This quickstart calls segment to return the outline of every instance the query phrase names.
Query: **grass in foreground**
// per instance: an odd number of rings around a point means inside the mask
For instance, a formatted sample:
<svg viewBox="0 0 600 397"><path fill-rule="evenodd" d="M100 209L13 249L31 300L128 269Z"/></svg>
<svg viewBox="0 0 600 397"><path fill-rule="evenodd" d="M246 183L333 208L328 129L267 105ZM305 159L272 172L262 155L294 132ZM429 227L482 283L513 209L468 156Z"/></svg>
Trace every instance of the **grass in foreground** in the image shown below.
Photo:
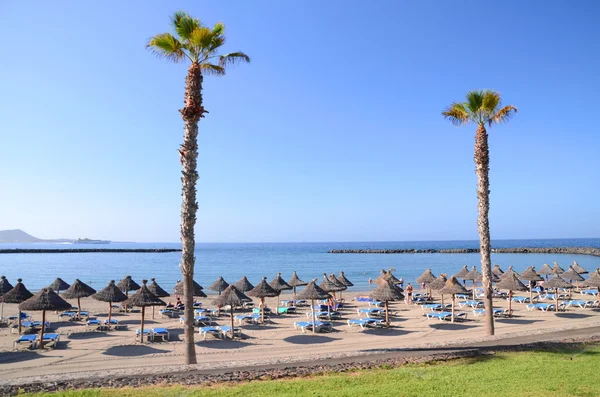
<svg viewBox="0 0 600 397"><path fill-rule="evenodd" d="M276 381L260 381L242 384L207 387L153 387L134 389L98 389L64 392L53 394L36 394L32 396L99 397L217 396L221 397L236 396L296 396L300 395L341 397L348 396L417 396L421 397L460 396L503 396L536 396L553 397L576 396L585 397L600 396L600 385L597 370L600 357L600 345L586 348L548 352L502 353L491 356L420 365L410 365L393 369L381 369Z"/></svg>

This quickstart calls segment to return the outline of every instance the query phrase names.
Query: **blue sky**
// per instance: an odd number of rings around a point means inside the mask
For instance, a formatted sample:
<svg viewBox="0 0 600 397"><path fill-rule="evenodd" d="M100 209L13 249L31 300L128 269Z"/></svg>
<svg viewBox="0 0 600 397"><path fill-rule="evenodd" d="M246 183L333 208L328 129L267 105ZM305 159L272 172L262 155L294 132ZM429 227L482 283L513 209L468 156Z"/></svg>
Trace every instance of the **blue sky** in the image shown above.
<svg viewBox="0 0 600 397"><path fill-rule="evenodd" d="M476 238L476 180L473 162L474 126L455 128L439 116L444 107L471 89L492 88L502 93L505 103L519 107L519 114L509 123L491 129L491 238L600 237L599 185L598 181L600 137L597 125L600 59L599 2L519 1L497 2L295 1L52 2L23 0L0 3L0 32L5 39L1 58L0 147L2 194L0 229L21 228L39 237L85 237L132 241L170 242L179 240L180 170L177 149L182 137L181 108L186 67L155 58L143 48L149 36L169 30L168 15L184 9L208 24L225 22L229 51L243 50L252 57L252 64L235 67L224 78L205 78L204 97L209 114L200 124L197 240L206 242L431 240Z"/></svg>

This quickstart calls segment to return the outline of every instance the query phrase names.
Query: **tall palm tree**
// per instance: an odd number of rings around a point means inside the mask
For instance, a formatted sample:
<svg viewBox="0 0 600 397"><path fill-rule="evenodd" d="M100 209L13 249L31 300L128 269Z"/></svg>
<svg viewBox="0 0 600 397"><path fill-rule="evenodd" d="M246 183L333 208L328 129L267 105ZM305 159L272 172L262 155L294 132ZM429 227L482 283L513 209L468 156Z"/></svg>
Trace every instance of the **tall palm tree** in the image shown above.
<svg viewBox="0 0 600 397"><path fill-rule="evenodd" d="M492 279L490 254L489 205L489 158L488 135L486 129L486 125L490 127L494 124L508 121L517 112L517 108L511 105L501 107L501 101L500 94L491 90L481 90L479 91L471 91L467 93L465 102L453 102L442 114L443 116L457 126L473 123L477 125L475 144L474 158L478 183L477 193L478 197L478 231L480 239L481 269L483 277L484 303L486 311L485 322L487 335L494 335L494 327L492 293Z"/></svg>
<svg viewBox="0 0 600 397"><path fill-rule="evenodd" d="M225 41L223 23L216 23L213 28L206 27L197 19L184 12L177 12L170 19L176 34L164 33L152 37L147 44L147 48L158 56L173 62L191 62L187 73L183 107L180 111L184 122L184 139L179 151L182 168L181 240L182 244L182 258L180 266L182 272L185 309L185 320L186 364L196 364L194 337L193 312L193 280L195 259L194 254L195 245L194 230L197 209L196 194L198 145L197 141L199 121L207 112L203 106L202 95L203 76L207 75L220 76L225 75L226 67L241 62L250 62L250 58L242 52L236 52L218 55Z"/></svg>

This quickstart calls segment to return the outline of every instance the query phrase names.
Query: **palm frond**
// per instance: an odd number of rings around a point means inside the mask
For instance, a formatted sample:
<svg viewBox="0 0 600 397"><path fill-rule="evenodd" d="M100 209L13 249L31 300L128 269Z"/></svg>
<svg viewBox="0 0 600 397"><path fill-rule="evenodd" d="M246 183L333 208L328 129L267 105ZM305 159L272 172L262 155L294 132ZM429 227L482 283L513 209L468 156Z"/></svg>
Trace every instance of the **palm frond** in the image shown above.
<svg viewBox="0 0 600 397"><path fill-rule="evenodd" d="M224 36L215 36L214 35L213 40L209 48L208 47L208 52L213 53L220 47L224 45L226 40Z"/></svg>
<svg viewBox="0 0 600 397"><path fill-rule="evenodd" d="M468 110L463 103L453 102L445 111L441 112L445 119L449 120L453 124L458 126L466 124L470 121L472 121L472 117Z"/></svg>
<svg viewBox="0 0 600 397"><path fill-rule="evenodd" d="M212 64L210 63L203 63L199 65L202 71L202 74L206 75L210 75L219 76L225 75L225 68L221 66Z"/></svg>
<svg viewBox="0 0 600 397"><path fill-rule="evenodd" d="M210 47L214 36L211 30L207 28L202 26L197 28L192 31L189 40L191 44L202 49L206 49Z"/></svg>
<svg viewBox="0 0 600 397"><path fill-rule="evenodd" d="M515 115L518 111L516 107L511 105L507 105L501 109L496 112L490 119L490 120L489 124L496 123L506 122Z"/></svg>
<svg viewBox="0 0 600 397"><path fill-rule="evenodd" d="M150 39L146 46L152 53L159 57L167 59L176 63L183 61L187 57L189 58L185 52L181 42L170 33L163 33L155 36Z"/></svg>
<svg viewBox="0 0 600 397"><path fill-rule="evenodd" d="M194 30L202 26L199 20L196 18L191 17L188 13L182 11L178 11L171 17L171 22L175 30L180 37L185 40L189 40L191 35Z"/></svg>
<svg viewBox="0 0 600 397"><path fill-rule="evenodd" d="M484 92L479 90L475 90L473 91L469 91L466 96L466 105L471 113L475 114L481 111L484 97Z"/></svg>
<svg viewBox="0 0 600 397"><path fill-rule="evenodd" d="M225 27L223 23L219 22L215 24L212 31L215 36L223 35L225 30Z"/></svg>
<svg viewBox="0 0 600 397"><path fill-rule="evenodd" d="M490 90L485 90L483 93L483 97L482 106L483 110L490 116L494 114L496 110L500 105L501 100L500 98L500 94L494 91Z"/></svg>
<svg viewBox="0 0 600 397"><path fill-rule="evenodd" d="M244 62L248 63L251 61L250 57L242 52L234 52L223 55L219 57L219 65L223 67L230 65L235 65Z"/></svg>

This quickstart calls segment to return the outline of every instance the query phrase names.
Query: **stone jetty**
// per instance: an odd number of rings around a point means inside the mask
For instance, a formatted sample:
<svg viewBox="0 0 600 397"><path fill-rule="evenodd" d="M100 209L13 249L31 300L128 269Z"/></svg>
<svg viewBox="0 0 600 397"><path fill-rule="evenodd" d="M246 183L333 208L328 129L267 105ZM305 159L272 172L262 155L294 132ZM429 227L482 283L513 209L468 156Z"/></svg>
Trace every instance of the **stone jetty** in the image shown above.
<svg viewBox="0 0 600 397"><path fill-rule="evenodd" d="M452 254L479 253L479 248L464 248L462 249L337 249L328 251L329 253L340 254L411 254L434 253ZM519 247L515 248L493 248L492 253L526 253L559 254L574 254L583 255L600 256L600 249L591 247Z"/></svg>
<svg viewBox="0 0 600 397"><path fill-rule="evenodd" d="M55 253L160 253L181 252L181 249L158 248L156 249L142 249L144 248L132 249L104 248L83 249L28 249L17 248L13 249L0 249L0 254L19 254L28 253L37 254L44 253L42 254Z"/></svg>

